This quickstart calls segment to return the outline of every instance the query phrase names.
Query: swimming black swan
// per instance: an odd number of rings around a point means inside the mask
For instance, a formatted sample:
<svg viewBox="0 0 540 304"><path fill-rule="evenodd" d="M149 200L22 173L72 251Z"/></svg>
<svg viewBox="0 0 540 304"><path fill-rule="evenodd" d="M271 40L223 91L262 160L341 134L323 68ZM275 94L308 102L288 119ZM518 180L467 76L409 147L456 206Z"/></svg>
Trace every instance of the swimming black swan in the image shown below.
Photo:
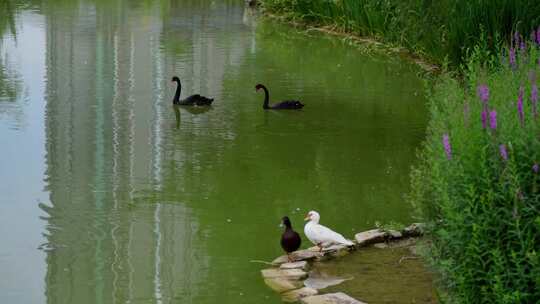
<svg viewBox="0 0 540 304"><path fill-rule="evenodd" d="M277 103L270 105L269 104L269 94L268 90L265 86L261 84L257 84L255 88L256 88L257 91L261 89L263 89L265 93L265 97L263 105L263 109L273 109L277 110L288 109L300 109L304 107L304 103L303 105L300 101L294 100L288 100Z"/></svg>
<svg viewBox="0 0 540 304"><path fill-rule="evenodd" d="M293 230L289 219L286 215L282 219L282 223L286 228L282 235L281 240L281 245L287 254L288 260L292 261L290 254L295 251L300 247L301 243L301 239L298 233Z"/></svg>
<svg viewBox="0 0 540 304"><path fill-rule="evenodd" d="M214 99L205 97L198 94L193 95L181 100L180 101L181 86L180 79L176 76L174 76L171 81L173 82L177 82L177 87L173 102L174 105L184 105L195 106L193 105L200 106L211 105Z"/></svg>

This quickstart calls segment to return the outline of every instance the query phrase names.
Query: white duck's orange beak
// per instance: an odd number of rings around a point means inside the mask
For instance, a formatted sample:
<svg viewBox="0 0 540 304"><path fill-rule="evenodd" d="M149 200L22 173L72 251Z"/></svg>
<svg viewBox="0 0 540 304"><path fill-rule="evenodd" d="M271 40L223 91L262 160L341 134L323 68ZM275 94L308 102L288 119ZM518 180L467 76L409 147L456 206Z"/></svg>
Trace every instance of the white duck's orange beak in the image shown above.
<svg viewBox="0 0 540 304"><path fill-rule="evenodd" d="M310 214L308 213L304 219L304 221L306 221L310 220Z"/></svg>

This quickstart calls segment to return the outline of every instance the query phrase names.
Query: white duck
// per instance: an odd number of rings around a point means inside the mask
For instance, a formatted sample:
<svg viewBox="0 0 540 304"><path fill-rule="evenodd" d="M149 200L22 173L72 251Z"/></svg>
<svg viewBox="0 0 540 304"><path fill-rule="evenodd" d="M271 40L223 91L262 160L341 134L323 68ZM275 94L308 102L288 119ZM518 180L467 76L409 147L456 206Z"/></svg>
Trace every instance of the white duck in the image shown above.
<svg viewBox="0 0 540 304"><path fill-rule="evenodd" d="M324 226L319 224L320 216L318 212L314 211L309 211L305 219L310 221L304 226L304 232L306 236L311 242L319 247L320 251L325 247L333 245L342 245L351 246L355 244L351 241L346 239L340 234Z"/></svg>

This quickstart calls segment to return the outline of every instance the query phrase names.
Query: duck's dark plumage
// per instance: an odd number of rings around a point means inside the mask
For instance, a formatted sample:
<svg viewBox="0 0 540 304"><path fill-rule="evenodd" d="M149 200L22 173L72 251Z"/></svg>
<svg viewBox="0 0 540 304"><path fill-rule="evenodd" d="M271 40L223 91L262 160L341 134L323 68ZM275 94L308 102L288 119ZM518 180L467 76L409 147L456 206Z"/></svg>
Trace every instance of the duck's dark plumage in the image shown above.
<svg viewBox="0 0 540 304"><path fill-rule="evenodd" d="M204 96L202 96L198 94L192 95L186 98L181 100L180 98L181 88L181 84L180 79L176 76L172 77L172 82L177 82L177 89L175 95L173 99L173 104L175 105L198 106L206 106L211 105L214 100L213 98L208 98Z"/></svg>
<svg viewBox="0 0 540 304"><path fill-rule="evenodd" d="M301 239L299 234L292 229L292 226L290 220L286 215L285 217L283 217L282 221L285 226L285 230L282 235L281 238L281 245L284 250L288 255L292 252L297 251L301 244Z"/></svg>
<svg viewBox="0 0 540 304"><path fill-rule="evenodd" d="M300 101L296 100L289 100L283 101L270 105L269 104L269 92L267 88L263 85L261 84L257 84L255 88L256 88L257 92L259 89L263 89L265 93L265 98L263 104L263 109L285 110L290 109L301 109L305 106Z"/></svg>

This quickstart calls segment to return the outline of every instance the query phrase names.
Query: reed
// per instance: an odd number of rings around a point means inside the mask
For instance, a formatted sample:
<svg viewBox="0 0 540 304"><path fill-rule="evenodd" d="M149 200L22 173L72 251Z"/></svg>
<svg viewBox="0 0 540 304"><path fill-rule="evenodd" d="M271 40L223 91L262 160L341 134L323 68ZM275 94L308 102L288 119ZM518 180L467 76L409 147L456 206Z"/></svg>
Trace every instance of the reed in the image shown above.
<svg viewBox="0 0 540 304"><path fill-rule="evenodd" d="M262 0L265 10L317 25L326 26L336 26L346 31L362 36L370 36L384 42L400 45L440 63L447 61L457 67L475 46L481 47L485 52L496 53L500 50L500 45L513 31L530 32L540 23L540 6L535 0L473 0L442 0L436 1L426 0Z"/></svg>

